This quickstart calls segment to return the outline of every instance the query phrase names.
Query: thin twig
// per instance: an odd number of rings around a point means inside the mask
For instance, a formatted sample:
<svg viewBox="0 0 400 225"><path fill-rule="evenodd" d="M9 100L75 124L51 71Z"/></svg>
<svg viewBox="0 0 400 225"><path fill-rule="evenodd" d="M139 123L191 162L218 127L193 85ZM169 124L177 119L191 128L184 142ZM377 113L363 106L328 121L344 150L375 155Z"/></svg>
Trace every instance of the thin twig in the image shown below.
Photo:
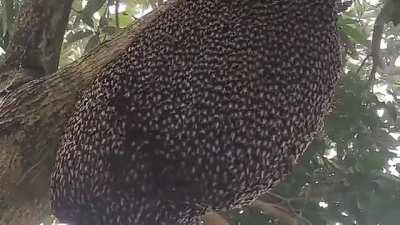
<svg viewBox="0 0 400 225"><path fill-rule="evenodd" d="M252 207L258 208L259 209L270 215L280 219L284 224L290 225L295 224L299 224L296 222L300 222L303 224L309 225L313 225L311 221L295 212L295 210L292 210L280 205L272 203L269 203L261 200L257 200L253 202Z"/></svg>
<svg viewBox="0 0 400 225"><path fill-rule="evenodd" d="M46 154L42 156L42 158L26 171L20 179L18 180L17 185L18 186L26 179L28 175L32 173L33 170L34 172L34 168L35 169L46 159L47 155L48 154Z"/></svg>
<svg viewBox="0 0 400 225"><path fill-rule="evenodd" d="M312 222L298 213L297 213L295 209L292 205L291 203L291 199L286 198L278 194L269 192L264 195L268 196L278 200L279 202L277 203L283 203L285 204L287 208L278 204L266 202L260 199L256 201L255 201L254 205L257 206L266 206L267 203L269 206L274 208L282 213L286 213L289 217L291 214L291 216L304 224L308 225L312 225Z"/></svg>
<svg viewBox="0 0 400 225"><path fill-rule="evenodd" d="M270 192L269 192L265 195L269 195L273 197L274 198L278 199L282 202L283 202L287 205L288 205L290 211L296 212L295 211L295 210L293 206L291 204L290 200L278 194Z"/></svg>
<svg viewBox="0 0 400 225"><path fill-rule="evenodd" d="M119 29L120 28L119 23L119 17L118 12L119 14L118 10L119 12L119 0L115 0L115 13L116 27Z"/></svg>
<svg viewBox="0 0 400 225"><path fill-rule="evenodd" d="M375 21L373 32L371 47L371 54L373 61L372 69L370 74L369 81L371 86L375 79L375 73L377 72L377 68L379 67L383 67L384 65L383 59L381 57L381 50L380 48L381 42L383 35L385 22L383 13L384 12L380 11Z"/></svg>
<svg viewBox="0 0 400 225"><path fill-rule="evenodd" d="M364 67L367 61L371 56L371 54L368 54L364 59L359 67L356 72L356 75L358 75L363 67Z"/></svg>

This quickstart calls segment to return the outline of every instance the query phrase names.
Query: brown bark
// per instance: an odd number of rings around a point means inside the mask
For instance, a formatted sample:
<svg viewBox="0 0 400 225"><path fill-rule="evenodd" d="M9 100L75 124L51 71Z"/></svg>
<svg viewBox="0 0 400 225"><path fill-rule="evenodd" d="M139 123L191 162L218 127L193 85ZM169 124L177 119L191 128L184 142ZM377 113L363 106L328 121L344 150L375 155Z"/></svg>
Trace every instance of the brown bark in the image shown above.
<svg viewBox="0 0 400 225"><path fill-rule="evenodd" d="M59 138L62 134L64 125L75 103L80 92L88 86L107 64L119 55L143 29L149 21L153 20L169 6L165 5L138 22L128 30L111 41L104 43L93 51L89 55L56 73L51 75L29 81L27 71L4 67L0 75L0 224L9 225L38 225L43 217L49 214L49 210L47 196L49 175L53 164Z"/></svg>
<svg viewBox="0 0 400 225"><path fill-rule="evenodd" d="M72 4L72 0L34 0L27 1L23 12L20 16L23 21L18 29L14 34L6 50L6 64L15 66L16 68L20 67L31 71L31 75L38 77L46 75L54 72L58 69L60 51Z"/></svg>

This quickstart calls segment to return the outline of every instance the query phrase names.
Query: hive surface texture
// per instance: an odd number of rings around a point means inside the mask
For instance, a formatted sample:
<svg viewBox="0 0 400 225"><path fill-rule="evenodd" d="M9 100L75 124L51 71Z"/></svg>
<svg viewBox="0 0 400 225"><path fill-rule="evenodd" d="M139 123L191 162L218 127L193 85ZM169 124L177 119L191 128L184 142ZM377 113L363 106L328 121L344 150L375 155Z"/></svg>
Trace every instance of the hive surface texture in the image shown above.
<svg viewBox="0 0 400 225"><path fill-rule="evenodd" d="M61 221L76 225L194 225L206 209L228 209L245 205L269 190L290 172L294 163L320 129L325 116L329 111L340 69L336 23L337 15L334 0L177 0L146 27L120 56L108 64L89 89L85 91L68 123L57 154L55 169L51 178L51 201L55 214Z"/></svg>

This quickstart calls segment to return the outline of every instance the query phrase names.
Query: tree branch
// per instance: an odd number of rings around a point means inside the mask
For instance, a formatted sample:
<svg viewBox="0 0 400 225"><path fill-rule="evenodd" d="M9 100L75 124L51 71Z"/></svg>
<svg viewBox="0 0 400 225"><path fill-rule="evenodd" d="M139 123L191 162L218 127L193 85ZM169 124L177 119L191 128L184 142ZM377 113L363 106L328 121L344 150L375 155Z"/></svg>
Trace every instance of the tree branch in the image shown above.
<svg viewBox="0 0 400 225"><path fill-rule="evenodd" d="M94 50L87 56L54 74L29 81L24 71L11 68L4 69L0 75L0 125L0 202L8 207L0 207L0 224L9 225L37 225L49 211L47 196L48 191L49 175L54 162L55 154L59 138L62 134L64 125L81 91L89 86L106 65L124 52L129 44L141 33L148 23L158 18L170 5L166 4L138 21L129 29L112 40L103 44ZM27 217L30 220L21 222L20 210L36 215ZM37 200L44 208L35 207ZM24 176L27 172L30 176Z"/></svg>
<svg viewBox="0 0 400 225"><path fill-rule="evenodd" d="M38 77L55 72L58 67L60 51L70 12L72 4L72 0L66 0L62 1L54 0L32 0L25 10L22 16L23 23L14 34L12 39L6 50L6 64L12 65L16 68L22 67L23 68L32 71L36 78Z"/></svg>
<svg viewBox="0 0 400 225"><path fill-rule="evenodd" d="M371 84L375 80L375 76L378 67L383 67L384 63L381 57L381 51L380 47L384 29L385 22L383 13L381 10L377 17L374 25L372 41L371 46L371 54L373 61L373 63L369 79L369 81Z"/></svg>

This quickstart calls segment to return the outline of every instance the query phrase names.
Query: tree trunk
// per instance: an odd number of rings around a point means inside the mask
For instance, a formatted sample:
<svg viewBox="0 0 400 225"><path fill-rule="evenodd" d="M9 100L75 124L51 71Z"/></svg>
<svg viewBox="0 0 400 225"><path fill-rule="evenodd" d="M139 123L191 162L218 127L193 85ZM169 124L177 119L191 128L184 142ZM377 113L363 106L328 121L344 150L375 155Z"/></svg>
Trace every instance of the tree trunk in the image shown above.
<svg viewBox="0 0 400 225"><path fill-rule="evenodd" d="M52 168L59 139L62 134L64 125L81 91L90 85L95 78L106 65L124 51L129 43L141 32L148 22L155 19L170 6L164 5L134 24L125 32L119 35L111 41L104 43L82 59L53 74L36 79L29 79L36 76L29 71L10 68L5 65L0 72L0 224L9 225L38 225L49 213L49 207L47 195L48 191L49 176Z"/></svg>

